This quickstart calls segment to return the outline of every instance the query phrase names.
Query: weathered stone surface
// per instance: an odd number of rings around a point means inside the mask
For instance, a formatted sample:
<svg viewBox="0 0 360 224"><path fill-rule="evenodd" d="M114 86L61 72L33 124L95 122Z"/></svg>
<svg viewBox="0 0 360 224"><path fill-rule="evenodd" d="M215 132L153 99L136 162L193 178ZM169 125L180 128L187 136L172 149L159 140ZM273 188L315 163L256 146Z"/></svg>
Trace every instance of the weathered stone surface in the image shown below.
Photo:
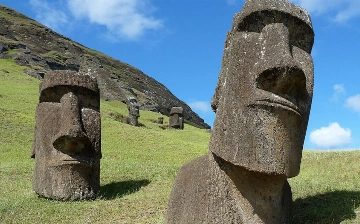
<svg viewBox="0 0 360 224"><path fill-rule="evenodd" d="M166 218L166 223L287 223L290 217L291 189L286 179L299 174L303 143L307 126L313 93L313 64L311 54L314 38L310 17L303 9L285 0L247 0L241 12L235 15L231 31L227 35L219 79L212 101L212 108L217 113L211 137L208 155L198 158L183 166L180 170L171 193Z"/></svg>
<svg viewBox="0 0 360 224"><path fill-rule="evenodd" d="M169 123L169 128L178 129L184 129L183 109L182 107L172 107L170 112Z"/></svg>
<svg viewBox="0 0 360 224"><path fill-rule="evenodd" d="M290 176L298 175L303 143L308 121L313 89L313 62L310 54L313 43L314 34L308 16L304 10L284 0L280 1L260 0L248 0L240 13L235 16L232 30L228 35L226 40L222 66L215 94L212 101L212 106L216 111L216 118L210 144L211 151L228 161L254 171Z"/></svg>
<svg viewBox="0 0 360 224"><path fill-rule="evenodd" d="M289 209L291 205L291 190L286 178L280 177L274 177L248 171L239 166L234 165L209 152L208 154L198 158L183 166L180 170L177 176L171 193L166 216L166 223L217 223L221 224L236 223L252 224L263 223L272 223L276 224L285 223L289 216Z"/></svg>
<svg viewBox="0 0 360 224"><path fill-rule="evenodd" d="M100 96L96 79L84 74L68 71L54 71L46 74L43 81L40 85L40 98L36 113L36 122L34 140L31 157L35 159L35 165L33 183L33 188L35 192L41 196L52 199L61 200L95 199L99 192L100 183L101 136L100 115Z"/></svg>
<svg viewBox="0 0 360 224"><path fill-rule="evenodd" d="M130 98L128 98L126 102L127 103L127 107L129 112L129 114L127 118L127 123L134 126L139 126L138 119L140 116L139 110L139 106L137 102L136 98L132 97Z"/></svg>

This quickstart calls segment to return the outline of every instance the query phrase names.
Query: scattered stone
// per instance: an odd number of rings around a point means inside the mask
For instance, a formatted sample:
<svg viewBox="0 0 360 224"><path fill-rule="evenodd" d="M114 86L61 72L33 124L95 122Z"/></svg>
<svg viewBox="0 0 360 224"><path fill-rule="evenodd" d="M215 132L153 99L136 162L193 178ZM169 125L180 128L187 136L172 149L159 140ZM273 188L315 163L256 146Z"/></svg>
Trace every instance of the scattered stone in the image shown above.
<svg viewBox="0 0 360 224"><path fill-rule="evenodd" d="M170 196L166 218L166 223L265 223L269 224L288 223L290 218L290 209L292 201L292 194L287 179L299 174L304 139L308 121L313 91L313 64L311 54L314 38L314 34L308 12L286 0L247 0L241 12L235 15L232 28L226 39L221 71L212 101L212 108L217 113L210 141L209 153L186 164L181 168L176 179Z"/></svg>
<svg viewBox="0 0 360 224"><path fill-rule="evenodd" d="M42 80L46 74L46 72L44 71L38 71L28 70L23 71L30 76L31 76L40 80Z"/></svg>
<svg viewBox="0 0 360 224"><path fill-rule="evenodd" d="M176 129L184 129L183 109L182 107L172 107L170 112L169 123L169 128Z"/></svg>
<svg viewBox="0 0 360 224"><path fill-rule="evenodd" d="M34 140L31 157L35 159L35 165L33 183L33 189L39 195L46 198L65 201L71 200L94 199L99 194L100 186L101 133L100 118L100 98L99 91L96 79L84 74L71 71L53 71L46 74L43 81L40 85L40 93L39 102L36 112L36 120Z"/></svg>
<svg viewBox="0 0 360 224"><path fill-rule="evenodd" d="M1 42L0 43L0 54L1 54L9 50L7 45ZM0 26L0 32L1 30L1 24Z"/></svg>

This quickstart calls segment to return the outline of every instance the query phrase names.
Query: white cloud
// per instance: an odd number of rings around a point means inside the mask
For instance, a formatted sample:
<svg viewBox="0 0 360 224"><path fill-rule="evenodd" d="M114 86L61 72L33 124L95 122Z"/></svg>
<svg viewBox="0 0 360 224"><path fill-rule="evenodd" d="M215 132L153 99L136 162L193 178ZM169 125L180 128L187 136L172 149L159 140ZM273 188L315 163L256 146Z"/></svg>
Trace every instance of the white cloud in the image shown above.
<svg viewBox="0 0 360 224"><path fill-rule="evenodd" d="M156 30L162 27L162 21L149 15L155 10L148 0L108 0L104 1L100 0L68 0L68 6L73 15L78 19L84 19L88 20L92 23L105 26L111 35L117 38L131 40L135 40L144 34L146 30Z"/></svg>
<svg viewBox="0 0 360 224"><path fill-rule="evenodd" d="M290 0L294 3L297 4L306 9L309 13L313 13L319 15L325 14L326 13L331 15L333 21L340 23L344 23L353 18L360 15L360 0L330 0L332 1L326 0Z"/></svg>
<svg viewBox="0 0 360 224"><path fill-rule="evenodd" d="M335 8L343 2L347 0L331 0L333 1L325 0L290 0L294 3L299 5L304 8L310 13L315 13L319 14L324 13Z"/></svg>
<svg viewBox="0 0 360 224"><path fill-rule="evenodd" d="M68 16L62 11L58 9L61 2L57 2L57 5L50 5L47 1L43 0L30 0L30 3L36 12L36 20L48 27L52 28L50 29L58 30L64 25L68 22Z"/></svg>
<svg viewBox="0 0 360 224"><path fill-rule="evenodd" d="M335 102L339 101L339 98L343 95L345 94L345 89L343 85L344 84L335 84L333 87L334 92L332 97L331 97L330 101Z"/></svg>
<svg viewBox="0 0 360 224"><path fill-rule="evenodd" d="M330 123L329 126L325 127L321 127L320 129L315 130L310 133L310 141L318 147L323 148L333 148L342 146L351 143L351 130L347 128L343 128L336 122L332 123Z"/></svg>
<svg viewBox="0 0 360 224"><path fill-rule="evenodd" d="M212 111L210 105L210 103L209 102L201 101L196 101L189 103L189 105L193 110L205 113Z"/></svg>
<svg viewBox="0 0 360 224"><path fill-rule="evenodd" d="M340 94L345 93L345 89L343 85L344 84L336 84L333 86L333 90L334 88L335 93L339 93Z"/></svg>
<svg viewBox="0 0 360 224"><path fill-rule="evenodd" d="M360 2L359 0L355 0L355 1L350 2L348 7L341 11L337 13L336 18L335 16L335 21L341 23L343 23L351 19L352 18L360 15Z"/></svg>
<svg viewBox="0 0 360 224"><path fill-rule="evenodd" d="M238 0L226 0L227 4L230 5L236 5L237 1Z"/></svg>
<svg viewBox="0 0 360 224"><path fill-rule="evenodd" d="M360 113L360 94L359 94L352 96L347 99L345 103L345 107L349 108L355 111L356 112Z"/></svg>

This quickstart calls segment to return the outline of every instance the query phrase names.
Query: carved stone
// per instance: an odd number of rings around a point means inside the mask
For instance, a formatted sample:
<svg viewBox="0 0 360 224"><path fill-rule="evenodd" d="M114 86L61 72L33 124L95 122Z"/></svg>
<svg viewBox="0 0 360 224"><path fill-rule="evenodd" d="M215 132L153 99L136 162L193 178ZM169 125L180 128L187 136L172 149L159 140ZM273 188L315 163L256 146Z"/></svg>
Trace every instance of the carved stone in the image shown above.
<svg viewBox="0 0 360 224"><path fill-rule="evenodd" d="M176 129L184 129L183 109L182 107L172 107L170 112L169 123L169 128Z"/></svg>
<svg viewBox="0 0 360 224"><path fill-rule="evenodd" d="M65 201L70 200L93 199L99 194L100 182L101 137L100 114L100 98L99 91L96 79L84 74L68 71L54 71L46 74L43 81L40 85L40 93L39 102L36 112L36 120L34 140L31 157L35 159L35 165L33 183L33 188L36 193L41 196L52 199Z"/></svg>
<svg viewBox="0 0 360 224"><path fill-rule="evenodd" d="M311 54L314 38L314 33L309 15L305 10L285 0L247 0L241 12L235 15L231 31L227 35L219 79L212 101L212 108L217 113L210 141L210 150L208 154L192 161L181 168L175 181L170 197L166 218L166 223L265 223L269 224L288 223L290 216L290 209L292 200L291 189L286 179L299 174L304 139L310 111L313 91L313 64Z"/></svg>
<svg viewBox="0 0 360 224"><path fill-rule="evenodd" d="M159 124L163 124L164 120L163 122L164 118L162 117L158 117L158 119L157 123Z"/></svg>
<svg viewBox="0 0 360 224"><path fill-rule="evenodd" d="M136 99L132 97L132 98L127 99L127 106L129 113L128 117L127 118L127 123L134 126L139 126L138 119L140 116L139 110L139 106Z"/></svg>

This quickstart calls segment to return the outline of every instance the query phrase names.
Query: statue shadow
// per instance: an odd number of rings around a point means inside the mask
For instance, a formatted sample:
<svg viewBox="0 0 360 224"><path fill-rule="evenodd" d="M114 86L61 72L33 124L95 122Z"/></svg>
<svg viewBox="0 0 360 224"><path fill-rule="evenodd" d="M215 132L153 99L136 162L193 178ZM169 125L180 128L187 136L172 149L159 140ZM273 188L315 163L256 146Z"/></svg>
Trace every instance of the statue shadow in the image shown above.
<svg viewBox="0 0 360 224"><path fill-rule="evenodd" d="M352 219L356 217L355 211L360 205L360 191L335 191L322 194L312 196L302 199L296 199L293 203L292 213L293 215L290 223L296 224L309 223L339 223L347 219Z"/></svg>
<svg viewBox="0 0 360 224"><path fill-rule="evenodd" d="M114 182L104 185L100 187L100 197L101 199L110 200L123 197L123 196L131 194L138 191L143 187L149 185L150 181L145 179L143 180L130 180L126 181Z"/></svg>

